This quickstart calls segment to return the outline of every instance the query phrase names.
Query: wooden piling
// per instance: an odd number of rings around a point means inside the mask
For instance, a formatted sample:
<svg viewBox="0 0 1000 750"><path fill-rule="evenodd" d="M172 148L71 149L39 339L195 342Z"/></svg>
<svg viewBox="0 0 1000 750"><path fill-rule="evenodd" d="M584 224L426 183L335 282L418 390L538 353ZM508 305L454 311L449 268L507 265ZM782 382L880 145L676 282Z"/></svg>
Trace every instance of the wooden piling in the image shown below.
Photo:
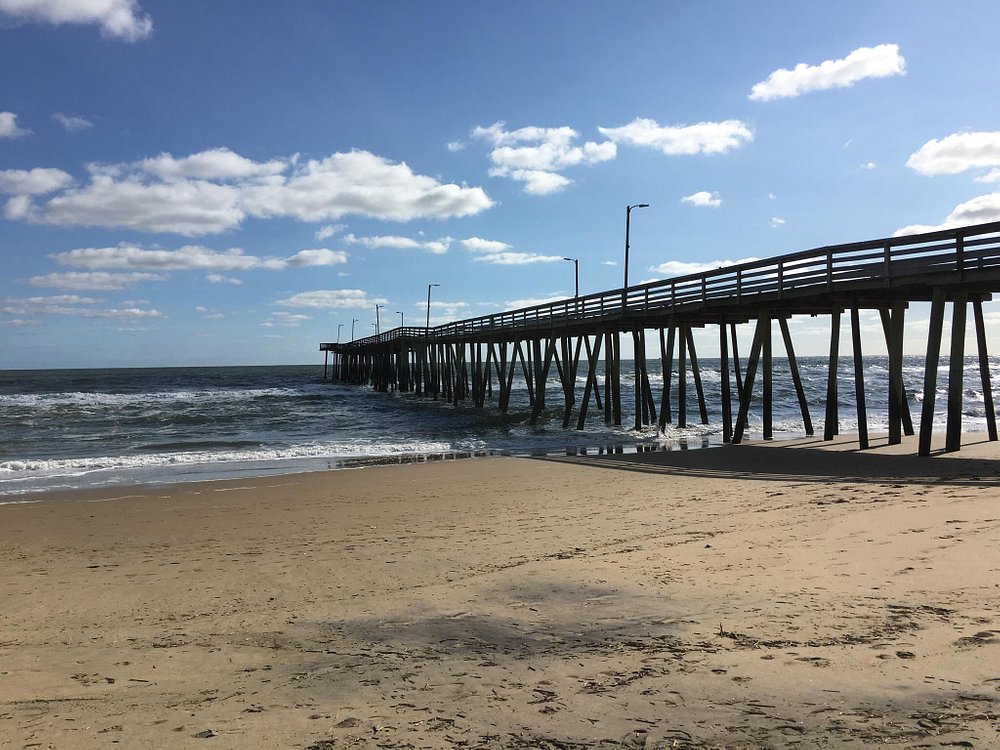
<svg viewBox="0 0 1000 750"><path fill-rule="evenodd" d="M967 293L959 292L954 297L951 327L951 344L949 366L948 404L945 448L946 452L958 451L961 446L961 437L964 390L964 345L966 329L967 303Z"/></svg>

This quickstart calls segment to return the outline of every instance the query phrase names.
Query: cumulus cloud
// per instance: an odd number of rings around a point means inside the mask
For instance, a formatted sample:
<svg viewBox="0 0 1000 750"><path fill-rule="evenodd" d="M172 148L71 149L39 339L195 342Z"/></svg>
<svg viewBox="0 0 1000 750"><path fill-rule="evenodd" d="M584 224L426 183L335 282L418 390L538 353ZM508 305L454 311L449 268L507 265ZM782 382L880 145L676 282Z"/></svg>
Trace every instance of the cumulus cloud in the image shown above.
<svg viewBox="0 0 1000 750"><path fill-rule="evenodd" d="M316 241L322 241L328 239L341 232L346 228L345 225L338 224L336 225L325 225L315 232L314 238L315 236Z"/></svg>
<svg viewBox="0 0 1000 750"><path fill-rule="evenodd" d="M22 137L33 133L30 129L19 126L17 120L17 116L14 112L0 112L0 139L12 139Z"/></svg>
<svg viewBox="0 0 1000 750"><path fill-rule="evenodd" d="M532 307L540 305L544 305L566 300L568 295L559 293L551 296L538 298L529 298L510 300L505 303L506 309L518 309Z"/></svg>
<svg viewBox="0 0 1000 750"><path fill-rule="evenodd" d="M52 273L42 276L36 276L28 279L28 283L34 286L58 288L82 291L104 291L121 290L141 282L154 281L165 281L167 276L150 273L67 272L65 273Z"/></svg>
<svg viewBox="0 0 1000 750"><path fill-rule="evenodd" d="M67 133L75 133L92 127L93 123L79 116L72 116L61 113L56 113L52 115L52 119L61 125Z"/></svg>
<svg viewBox="0 0 1000 750"><path fill-rule="evenodd" d="M772 228L777 228L785 224L787 222L783 218L777 217L771 217L770 224Z"/></svg>
<svg viewBox="0 0 1000 750"><path fill-rule="evenodd" d="M312 319L310 315L290 313L282 311L271 313L271 318L260 325L266 327L272 327L275 325L286 327L299 327L304 321Z"/></svg>
<svg viewBox="0 0 1000 750"><path fill-rule="evenodd" d="M905 59L900 55L898 44L884 44L873 47L858 48L844 58L824 61L818 65L797 64L793 69L778 69L771 73L767 79L754 85L749 96L750 100L765 101L782 98L795 97L808 92L836 88L850 87L860 80L905 74Z"/></svg>
<svg viewBox="0 0 1000 750"><path fill-rule="evenodd" d="M933 225L909 225L896 231L893 236L899 236L915 234L996 221L1000 221L1000 192L995 192L974 198L958 205L941 224Z"/></svg>
<svg viewBox="0 0 1000 750"><path fill-rule="evenodd" d="M389 300L379 297L370 297L366 291L357 289L342 289L338 290L320 290L301 292L284 299L278 300L273 304L280 306L298 308L326 308L345 309L350 308L365 309L370 308L377 304L387 304Z"/></svg>
<svg viewBox="0 0 1000 750"><path fill-rule="evenodd" d="M463 151L466 147L466 143L459 141L454 141L446 144L447 150L453 153Z"/></svg>
<svg viewBox="0 0 1000 750"><path fill-rule="evenodd" d="M352 151L301 164L294 158L255 162L222 147L179 158L166 154L137 162L108 165L89 165L90 181L84 185L70 188L39 204L23 198L6 206L5 216L39 223L74 226L125 227L148 232L168 232L191 236L219 233L237 227L247 218L293 217L305 221L323 221L353 214L384 220L403 221L420 218L451 218L479 213L493 205L483 189L443 183L432 177L416 174L404 163L394 163L365 151Z"/></svg>
<svg viewBox="0 0 1000 750"><path fill-rule="evenodd" d="M681 198L682 202L701 207L720 207L722 200L717 192L700 191Z"/></svg>
<svg viewBox="0 0 1000 750"><path fill-rule="evenodd" d="M344 243L360 245L370 249L423 249L435 254L446 254L452 241L451 237L446 237L434 240L418 240L408 237L391 235L358 237L351 233L343 237Z"/></svg>
<svg viewBox="0 0 1000 750"><path fill-rule="evenodd" d="M96 248L80 248L51 255L61 265L91 269L182 271L186 270L229 271L260 269L281 270L290 267L317 266L328 266L347 262L347 254L342 251L334 251L324 248L302 250L286 258L250 256L238 248L219 251L197 245L184 246L176 250L145 247L123 243L115 246ZM209 281L232 281L220 277Z"/></svg>
<svg viewBox="0 0 1000 750"><path fill-rule="evenodd" d="M601 133L617 143L656 149L667 155L689 155L725 153L753 140L753 133L749 126L738 120L727 120L719 122L703 122L692 125L662 126L653 119L637 118L622 127L608 128L597 128Z"/></svg>
<svg viewBox="0 0 1000 750"><path fill-rule="evenodd" d="M480 255L473 259L477 262L482 262L499 265L525 265L543 263L557 262L563 260L562 256L551 256L534 253L505 251L503 252L493 252Z"/></svg>
<svg viewBox="0 0 1000 750"><path fill-rule="evenodd" d="M939 140L935 139L929 141L909 157L905 164L923 175L956 174L970 169L996 167L1000 166L1000 130L989 132L973 132L953 134ZM1000 171L994 170L979 181L993 181L1000 176Z"/></svg>
<svg viewBox="0 0 1000 750"><path fill-rule="evenodd" d="M132 42L147 38L152 34L153 26L151 18L144 13L136 0L0 0L0 13L20 22L44 22L56 25L67 24L97 24L104 36Z"/></svg>
<svg viewBox="0 0 1000 750"><path fill-rule="evenodd" d="M101 309L93 306L99 301L93 298L74 295L52 295L21 298L8 298L0 300L0 313L15 315L28 315L45 314L68 315L86 318L142 318L161 317L162 313L154 309L141 309L137 305L119 309ZM27 321L32 325L36 322Z"/></svg>
<svg viewBox="0 0 1000 750"><path fill-rule="evenodd" d="M11 169L7 170L0 170L0 193L15 195L37 195L49 193L67 187L73 183L73 177L62 170L53 168L34 168L30 170Z"/></svg>
<svg viewBox="0 0 1000 750"><path fill-rule="evenodd" d="M505 251L512 247L508 244L500 241L483 239L478 237L471 237L461 241L462 246L467 250L474 252L495 253Z"/></svg>
<svg viewBox="0 0 1000 750"><path fill-rule="evenodd" d="M691 275L751 262L759 260L753 256L736 260L718 260L706 262L694 262L668 261L659 265L650 267L648 270L668 278Z"/></svg>
<svg viewBox="0 0 1000 750"><path fill-rule="evenodd" d="M559 173L564 169L583 164L593 164L614 159L617 152L616 143L609 141L601 143L588 141L581 145L574 144L580 133L567 126L552 128L530 126L510 131L505 130L505 122L499 121L487 127L478 126L472 130L471 137L491 143L490 159L494 166L489 171L490 176L506 177L525 183L524 192L536 195L544 195L560 190L573 181Z"/></svg>
<svg viewBox="0 0 1000 750"><path fill-rule="evenodd" d="M210 283L217 284L223 283L233 285L241 285L243 282L239 278L231 277L216 273L210 273L205 275L205 280Z"/></svg>

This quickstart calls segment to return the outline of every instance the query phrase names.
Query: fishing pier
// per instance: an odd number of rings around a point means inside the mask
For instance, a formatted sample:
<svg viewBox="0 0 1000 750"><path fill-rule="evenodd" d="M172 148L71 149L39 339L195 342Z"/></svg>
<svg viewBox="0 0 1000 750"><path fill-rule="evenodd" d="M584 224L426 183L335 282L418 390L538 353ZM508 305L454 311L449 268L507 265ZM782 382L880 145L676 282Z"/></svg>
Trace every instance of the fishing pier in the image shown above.
<svg viewBox="0 0 1000 750"><path fill-rule="evenodd" d="M911 302L931 303L919 426L919 454L929 456L946 305L952 308L948 354L946 452L960 449L966 329L971 305L989 440L998 440L982 304L1000 289L1000 221L960 228L818 248L703 272L430 327L401 327L346 343L322 343L325 377L386 392L394 390L483 408L489 398L506 413L515 377L524 378L534 424L546 407L549 374L555 367L563 402L563 427L583 429L591 402L609 424L622 425L621 340L630 335L634 350L634 426L688 426L688 375L690 371L700 423L708 424L708 412L692 330L718 327L723 441L739 443L744 439L751 409L760 409L764 439L772 438L773 338L778 324L806 435L815 434L787 320L795 316L829 316L830 330L824 439L832 439L838 430L838 369L842 318L850 318L859 447L869 447L860 311L878 310L888 356L888 443L897 444L915 429L903 383L903 344L906 312ZM657 336L664 384L658 394L651 389L646 356L647 336ZM755 325L749 353L741 361L735 326L747 323ZM759 373L763 395L759 403L752 397ZM586 376L578 397L577 375Z"/></svg>

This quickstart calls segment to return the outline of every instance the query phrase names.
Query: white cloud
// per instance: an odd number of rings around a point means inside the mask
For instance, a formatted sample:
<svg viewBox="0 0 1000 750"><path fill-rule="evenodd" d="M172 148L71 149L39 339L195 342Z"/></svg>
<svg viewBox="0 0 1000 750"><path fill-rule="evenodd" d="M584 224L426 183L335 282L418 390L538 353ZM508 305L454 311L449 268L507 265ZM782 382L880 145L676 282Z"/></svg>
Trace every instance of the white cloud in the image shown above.
<svg viewBox="0 0 1000 750"><path fill-rule="evenodd" d="M466 147L466 143L459 141L454 141L452 142L448 142L446 146L449 151L453 153L463 151Z"/></svg>
<svg viewBox="0 0 1000 750"><path fill-rule="evenodd" d="M279 311L271 314L271 319L260 325L266 327L272 327L275 325L286 327L299 327L304 321L312 319L309 315L297 314Z"/></svg>
<svg viewBox="0 0 1000 750"><path fill-rule="evenodd" d="M17 122L17 116L14 112L0 112L0 139L12 139L22 137L33 133L30 129L20 127ZM4 1L0 0L0 4Z"/></svg>
<svg viewBox="0 0 1000 750"><path fill-rule="evenodd" d="M144 13L136 0L0 0L0 12L18 21L46 22L56 25L67 24L96 24L100 26L102 35L132 42L147 38L152 34L153 26L151 18Z"/></svg>
<svg viewBox="0 0 1000 750"><path fill-rule="evenodd" d="M1000 169L993 169L987 174L976 178L976 181L984 183L1000 182Z"/></svg>
<svg viewBox="0 0 1000 750"><path fill-rule="evenodd" d="M225 314L203 306L196 306L194 311L201 313L204 319L213 320L225 319Z"/></svg>
<svg viewBox="0 0 1000 750"><path fill-rule="evenodd" d="M328 239L341 232L347 227L341 224L336 225L326 225L317 230L314 236L317 241L322 241Z"/></svg>
<svg viewBox="0 0 1000 750"><path fill-rule="evenodd" d="M544 305L566 300L568 298L566 294L559 293L552 296L539 298L530 298L510 300L505 303L506 309L518 309L532 307L540 305Z"/></svg>
<svg viewBox="0 0 1000 750"><path fill-rule="evenodd" d="M343 238L345 243L361 245L370 249L423 249L435 254L443 254L447 252L452 241L451 237L446 237L435 240L417 240L403 236L380 236L358 237L353 234L348 234Z"/></svg>
<svg viewBox="0 0 1000 750"><path fill-rule="evenodd" d="M461 241L462 246L467 250L474 252L496 253L511 249L510 245L501 241L489 240L477 237L471 237Z"/></svg>
<svg viewBox="0 0 1000 750"><path fill-rule="evenodd" d="M149 273L72 272L66 273L51 273L44 276L35 276L27 280L30 285L37 286L86 291L101 291L120 290L141 282L166 280L166 276Z"/></svg>
<svg viewBox="0 0 1000 750"><path fill-rule="evenodd" d="M273 179L245 189L242 202L253 216L291 216L306 221L336 220L348 213L384 220L405 221L421 218L452 218L477 214L493 205L483 189L451 184L443 184L434 178L416 174L404 163L395 163L366 151L352 151L348 153L337 153L323 160L311 160L295 168L291 176Z"/></svg>
<svg viewBox="0 0 1000 750"><path fill-rule="evenodd" d="M233 285L240 285L243 283L240 279L232 277L228 277L221 274L214 273L210 273L205 276L206 281L213 284L222 283Z"/></svg>
<svg viewBox="0 0 1000 750"><path fill-rule="evenodd" d="M34 168L30 170L11 169L7 170L0 170L0 193L15 195L35 195L49 193L67 187L73 183L73 177L62 170L53 168Z"/></svg>
<svg viewBox="0 0 1000 750"><path fill-rule="evenodd" d="M937 225L910 225L895 231L894 236L909 235L995 221L1000 221L1000 192L995 192L990 194L982 195L958 205L943 222Z"/></svg>
<svg viewBox="0 0 1000 750"><path fill-rule="evenodd" d="M475 257L473 261L499 265L523 265L541 263L557 262L562 260L562 256L548 256L535 253L515 252L503 251L505 252L488 253Z"/></svg>
<svg viewBox="0 0 1000 750"><path fill-rule="evenodd" d="M863 79L901 75L905 74L905 59L900 55L898 44L884 44L873 47L858 48L842 59L825 61L817 65L797 64L794 69L778 69L771 73L767 79L754 85L749 96L750 100L767 101L780 98L795 97L811 91L848 87Z"/></svg>
<svg viewBox="0 0 1000 750"><path fill-rule="evenodd" d="M1000 131L982 132L956 133L939 140L933 138L910 156L905 164L923 175L954 174L971 169L1000 166ZM981 181L992 181L991 176L995 174L996 170Z"/></svg>
<svg viewBox="0 0 1000 750"><path fill-rule="evenodd" d="M601 265L614 267L618 266L618 265L617 261L606 260L602 261L601 260Z"/></svg>
<svg viewBox="0 0 1000 750"><path fill-rule="evenodd" d="M869 171L873 170L877 168L877 164L873 162L867 162L860 165L860 168L864 170Z"/></svg>
<svg viewBox="0 0 1000 750"><path fill-rule="evenodd" d="M67 190L38 205L28 200L9 201L5 211L7 217L49 224L76 226L126 227L143 231L176 233L191 236L219 233L237 227L247 218L293 217L307 222L336 219L349 213L385 220L404 221L419 218L451 218L479 213L493 205L483 189L441 183L436 178L415 174L405 163L394 163L363 150L335 154L325 159L301 164L294 158L255 162L222 147L178 159L167 153L138 162L108 165L90 165L90 183Z"/></svg>
<svg viewBox="0 0 1000 750"><path fill-rule="evenodd" d="M695 206L704 207L720 207L722 200L717 192L700 191L693 194L681 198L681 201Z"/></svg>
<svg viewBox="0 0 1000 750"><path fill-rule="evenodd" d="M777 228L785 224L787 222L783 218L777 217L771 217L770 224L772 228Z"/></svg>
<svg viewBox="0 0 1000 750"><path fill-rule="evenodd" d="M296 267L315 266L326 266L347 263L347 254L342 251L334 251L324 248L303 250L291 256L284 261L288 266Z"/></svg>
<svg viewBox="0 0 1000 750"><path fill-rule="evenodd" d="M740 120L727 120L719 122L703 122L692 125L662 126L653 119L636 118L629 124L614 128L597 128L601 133L616 142L656 149L667 155L687 155L725 153L753 140L753 131Z"/></svg>
<svg viewBox="0 0 1000 750"><path fill-rule="evenodd" d="M736 260L721 260L705 262L692 262L668 261L657 266L649 267L649 271L660 274L666 278L691 275L751 262L758 260L755 256Z"/></svg>
<svg viewBox="0 0 1000 750"><path fill-rule="evenodd" d="M255 162L239 155L227 148L221 147L197 153L186 157L176 158L168 153L162 153L158 156L140 161L128 166L169 181L187 179L226 180L235 180L278 175L284 172L288 166L288 160L273 160L263 163Z"/></svg>
<svg viewBox="0 0 1000 750"><path fill-rule="evenodd" d="M92 127L93 123L79 116L72 116L61 113L56 113L52 115L52 119L61 125L67 133L75 133Z"/></svg>
<svg viewBox="0 0 1000 750"><path fill-rule="evenodd" d="M42 321L17 318L3 321L4 325L19 327L35 326L42 325Z"/></svg>
<svg viewBox="0 0 1000 750"><path fill-rule="evenodd" d="M280 270L288 267L325 266L347 262L347 254L342 251L332 251L325 248L302 250L287 258L261 257L244 254L240 248L218 251L197 245L184 246L176 250L150 249L135 245L123 243L116 246L99 248L82 248L51 255L60 264L74 267L95 269L236 271L257 269Z"/></svg>
<svg viewBox="0 0 1000 750"><path fill-rule="evenodd" d="M101 309L93 307L97 300L87 297L80 297L76 295L52 295L52 296L4 299L0 312L7 314L21 315L32 314L45 314L68 315L86 318L138 318L161 317L162 313L154 309L146 310L135 307L128 307L121 309Z"/></svg>
<svg viewBox="0 0 1000 750"><path fill-rule="evenodd" d="M338 290L320 290L296 293L287 298L276 301L274 304L287 307L304 308L336 308L340 309L351 308L363 309L372 307L376 304L387 304L389 300L379 297L369 297L366 291L355 289L342 289Z"/></svg>
<svg viewBox="0 0 1000 750"><path fill-rule="evenodd" d="M573 181L558 173L565 169L582 164L593 164L615 159L617 151L616 144L610 141L599 143L588 141L581 146L573 145L579 134L570 127L549 128L530 126L511 131L505 131L505 123L499 121L488 127L477 126L472 132L472 137L492 143L490 158L494 166L489 171L490 176L507 177L525 183L525 192L537 195L544 195L560 190Z"/></svg>

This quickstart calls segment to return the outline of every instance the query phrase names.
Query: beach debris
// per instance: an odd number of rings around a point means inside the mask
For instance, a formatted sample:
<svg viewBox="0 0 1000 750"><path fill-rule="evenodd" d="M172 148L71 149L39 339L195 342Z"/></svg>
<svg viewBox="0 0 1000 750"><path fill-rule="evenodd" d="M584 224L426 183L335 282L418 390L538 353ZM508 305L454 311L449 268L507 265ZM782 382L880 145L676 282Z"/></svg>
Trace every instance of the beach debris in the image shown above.
<svg viewBox="0 0 1000 750"><path fill-rule="evenodd" d="M211 729L207 729L196 733L192 736L195 738L209 738L217 736L215 732Z"/></svg>

